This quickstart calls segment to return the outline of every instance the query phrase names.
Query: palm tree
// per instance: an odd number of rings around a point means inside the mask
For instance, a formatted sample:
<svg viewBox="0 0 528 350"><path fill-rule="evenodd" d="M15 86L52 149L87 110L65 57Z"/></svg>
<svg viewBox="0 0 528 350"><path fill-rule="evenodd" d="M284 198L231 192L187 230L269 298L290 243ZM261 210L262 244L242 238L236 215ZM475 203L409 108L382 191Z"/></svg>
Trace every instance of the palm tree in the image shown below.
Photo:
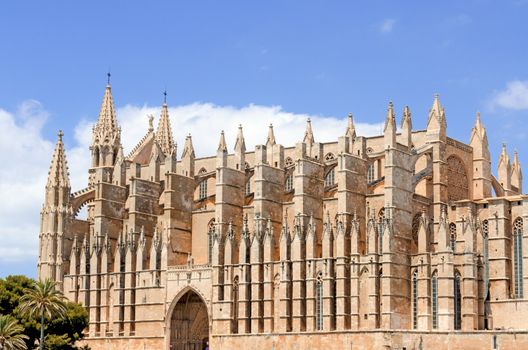
<svg viewBox="0 0 528 350"><path fill-rule="evenodd" d="M40 350L44 350L44 322L46 315L49 320L55 317L64 317L67 309L66 307L65 298L61 291L56 289L56 282L47 278L46 280L36 282L33 289L27 289L24 296L21 299L20 305L19 307L21 312L33 318L40 317Z"/></svg>
<svg viewBox="0 0 528 350"><path fill-rule="evenodd" d="M29 338L26 335L20 334L24 329L18 322L15 318L9 315L0 315L0 350L26 350L27 348L24 340Z"/></svg>

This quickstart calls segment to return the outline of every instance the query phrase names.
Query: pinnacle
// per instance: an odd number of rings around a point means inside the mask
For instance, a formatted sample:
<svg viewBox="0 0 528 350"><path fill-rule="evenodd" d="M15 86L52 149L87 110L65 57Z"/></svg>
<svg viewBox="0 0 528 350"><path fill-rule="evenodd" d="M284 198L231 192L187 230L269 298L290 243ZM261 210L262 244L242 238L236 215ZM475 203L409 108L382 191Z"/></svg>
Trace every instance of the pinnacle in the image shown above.
<svg viewBox="0 0 528 350"><path fill-rule="evenodd" d="M70 187L68 170L67 163L63 141L62 142L63 132L59 129L58 137L54 152L52 158L49 173L47 185L49 186Z"/></svg>
<svg viewBox="0 0 528 350"><path fill-rule="evenodd" d="M238 132L236 141L234 149L243 152L245 152L246 148L245 145L245 141L244 139L242 125L240 124L238 128Z"/></svg>
<svg viewBox="0 0 528 350"><path fill-rule="evenodd" d="M186 138L183 152L182 157L183 158L187 156L189 156L193 158L195 157L194 147L193 146L191 134L188 134L188 136Z"/></svg>
<svg viewBox="0 0 528 350"><path fill-rule="evenodd" d="M404 107L402 122L402 129L404 126L408 126L410 130L411 129L412 129L411 115L410 108L407 106Z"/></svg>
<svg viewBox="0 0 528 350"><path fill-rule="evenodd" d="M307 120L306 129L303 141L305 143L312 144L315 142L313 133L312 129L311 120L309 117Z"/></svg>
<svg viewBox="0 0 528 350"><path fill-rule="evenodd" d="M227 152L227 148L224 131L223 129L221 132L219 143L219 145L217 151L222 152Z"/></svg>
<svg viewBox="0 0 528 350"><path fill-rule="evenodd" d="M394 129L396 128L395 125L396 125L395 120L395 114L393 109L393 105L392 101L389 101L386 118L384 130L386 131L389 125L390 127Z"/></svg>
<svg viewBox="0 0 528 350"><path fill-rule="evenodd" d="M110 85L108 84L105 89L98 120L94 128L95 133L98 135L101 140L103 140L107 138L112 139L120 133L119 127L117 121L111 89Z"/></svg>
<svg viewBox="0 0 528 350"><path fill-rule="evenodd" d="M266 143L267 146L271 146L276 144L275 136L274 134L273 125L271 124L270 123L268 131L268 135Z"/></svg>
<svg viewBox="0 0 528 350"><path fill-rule="evenodd" d="M352 139L355 139L356 135L355 127L354 124L353 117L352 113L349 113L348 116L348 123L345 135L346 136Z"/></svg>
<svg viewBox="0 0 528 350"><path fill-rule="evenodd" d="M168 105L167 107L166 101L164 101L158 125L156 132L156 139L161 148L162 152L166 155L169 155L175 145L173 137L172 132L168 110Z"/></svg>

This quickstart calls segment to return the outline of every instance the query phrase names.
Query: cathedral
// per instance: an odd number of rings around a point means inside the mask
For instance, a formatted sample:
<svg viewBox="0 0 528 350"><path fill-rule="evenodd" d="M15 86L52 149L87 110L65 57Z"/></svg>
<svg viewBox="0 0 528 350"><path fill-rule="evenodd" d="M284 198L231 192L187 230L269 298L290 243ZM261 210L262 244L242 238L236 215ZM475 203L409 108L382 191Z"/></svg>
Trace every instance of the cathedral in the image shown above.
<svg viewBox="0 0 528 350"><path fill-rule="evenodd" d="M38 277L54 279L69 300L83 304L90 314L85 342L93 349L153 349L174 350L231 349L514 349L528 348L528 196L522 195L522 174L516 151L511 159L504 144L493 176L486 130L478 113L467 143L448 137L446 112L435 95L424 130L413 128L410 108L405 107L399 124L392 103L388 104L383 134L369 137L357 135L352 115L343 124L343 132L334 142L318 143L310 119L297 144L282 146L270 124L267 139L252 150L247 150L241 125L235 140L226 140L222 131L216 155L196 158L190 134L179 153L172 134L168 108L165 100L155 129L152 115L143 138L126 154L121 144L121 131L108 83L92 136L91 159L86 188L71 191L64 145L60 131L51 163L40 220Z"/></svg>

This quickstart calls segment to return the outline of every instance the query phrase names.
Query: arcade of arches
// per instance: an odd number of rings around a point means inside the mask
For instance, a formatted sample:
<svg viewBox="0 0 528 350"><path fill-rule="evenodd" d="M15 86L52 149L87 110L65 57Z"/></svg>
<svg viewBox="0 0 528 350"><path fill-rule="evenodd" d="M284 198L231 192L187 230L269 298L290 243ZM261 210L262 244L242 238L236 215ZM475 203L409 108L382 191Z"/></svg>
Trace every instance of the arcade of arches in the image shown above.
<svg viewBox="0 0 528 350"><path fill-rule="evenodd" d="M207 308L200 296L190 289L179 299L172 313L170 328L170 350L203 350L208 346L209 326Z"/></svg>

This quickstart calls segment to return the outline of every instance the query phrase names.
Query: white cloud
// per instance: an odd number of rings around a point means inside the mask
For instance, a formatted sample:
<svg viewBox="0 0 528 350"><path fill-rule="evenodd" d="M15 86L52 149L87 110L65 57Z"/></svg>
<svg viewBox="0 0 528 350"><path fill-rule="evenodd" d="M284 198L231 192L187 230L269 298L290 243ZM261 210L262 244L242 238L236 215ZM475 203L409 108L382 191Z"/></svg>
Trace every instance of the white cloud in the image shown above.
<svg viewBox="0 0 528 350"><path fill-rule="evenodd" d="M393 29L396 22L396 20L394 19L390 19L390 18L382 21L378 28L380 33L385 34L392 32Z"/></svg>
<svg viewBox="0 0 528 350"><path fill-rule="evenodd" d="M0 109L0 129L4 131L0 141L0 163L8 166L0 167L0 198L3 199L0 206L0 275L10 273L3 267L12 262L23 262L36 257L38 249L39 213L44 197L44 190L55 139L49 140L42 135L42 128L46 121L48 114L37 101L27 101L21 105L19 109L13 113ZM225 130L229 150L233 149L238 125L243 124L247 150L251 150L257 144L265 143L269 123L273 123L277 141L286 146L292 146L303 138L307 118L311 118L316 141L324 142L336 140L338 136L343 134L346 127L346 121L338 118L285 112L280 106L271 106L249 105L245 107L219 106L209 103L195 103L169 108L174 135L178 144L178 154L181 155L185 136L191 132L197 156L215 155L220 131ZM91 130L94 121L81 120L73 131L75 145L68 145L66 152L73 192L86 186L88 176L87 171L90 164L89 145L91 141ZM149 113L159 117L160 107L127 105L117 110L118 119L122 129L122 143L127 154L147 131ZM379 133L382 124L355 123L359 135L373 135Z"/></svg>
<svg viewBox="0 0 528 350"><path fill-rule="evenodd" d="M528 109L528 81L513 80L507 83L507 85L505 89L497 92L493 95L490 101L490 105L491 109L495 109L497 107L514 110L521 110Z"/></svg>

